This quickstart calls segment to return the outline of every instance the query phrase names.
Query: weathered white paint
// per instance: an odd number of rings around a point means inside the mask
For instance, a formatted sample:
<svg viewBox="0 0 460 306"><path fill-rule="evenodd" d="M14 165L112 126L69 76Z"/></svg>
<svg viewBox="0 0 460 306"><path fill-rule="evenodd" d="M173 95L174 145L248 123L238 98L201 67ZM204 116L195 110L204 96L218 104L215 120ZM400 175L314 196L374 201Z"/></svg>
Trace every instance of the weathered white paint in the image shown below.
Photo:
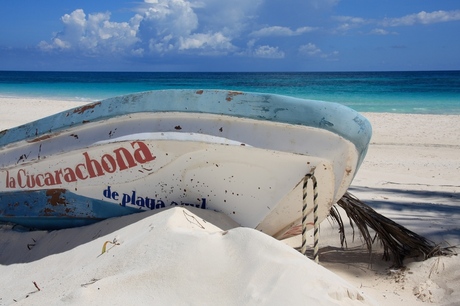
<svg viewBox="0 0 460 306"><path fill-rule="evenodd" d="M293 110L289 109L291 100L270 102L270 96L227 92L173 91L169 93L171 111L154 111L153 106L168 104L164 92L143 93L139 96L145 108L134 111L129 107L134 98L124 97L103 101L75 111L59 114L4 133L0 138L4 142L0 152L0 215L3 219L21 223L22 219L42 217L37 226L44 227L53 221L57 227L62 218L93 219L110 217L106 210L113 208L113 216L136 211L178 205L190 205L224 212L243 226L253 227L279 238L287 237L294 232L300 221L302 204L302 178L313 169L319 183L320 220L324 219L332 206L348 188L366 151L370 136L370 126L366 120L350 109L336 105L339 110L336 120L329 118L331 104L314 102L313 108L307 101L293 101ZM286 119L278 120L279 113L291 112L294 118L300 119L303 102L306 120L295 124ZM209 112L195 107L206 102L210 105ZM354 131L335 132L336 129L348 127ZM77 125L78 115L86 117ZM221 114L214 108L221 104ZM183 106L183 111L178 110L179 101ZM33 219L23 224L33 225ZM127 109L120 111L120 103Z"/></svg>

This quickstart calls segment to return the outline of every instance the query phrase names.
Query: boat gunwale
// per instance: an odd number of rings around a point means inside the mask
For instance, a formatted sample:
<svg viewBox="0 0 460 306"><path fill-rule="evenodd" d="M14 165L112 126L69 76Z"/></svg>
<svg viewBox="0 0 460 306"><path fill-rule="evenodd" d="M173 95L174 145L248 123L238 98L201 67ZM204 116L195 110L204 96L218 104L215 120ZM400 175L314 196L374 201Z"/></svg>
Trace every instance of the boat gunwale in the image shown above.
<svg viewBox="0 0 460 306"><path fill-rule="evenodd" d="M258 120L265 120L297 125L309 126L330 131L343 137L355 145L360 155L360 164L366 152L372 133L371 125L365 117L350 108L337 103L303 99L272 94L255 93L220 90L181 90L156 90L115 97L87 104L58 113L14 128L0 132L0 150L15 142L46 139L52 134L67 129L95 121L142 112L172 112L205 113L231 116L237 118L246 118Z"/></svg>

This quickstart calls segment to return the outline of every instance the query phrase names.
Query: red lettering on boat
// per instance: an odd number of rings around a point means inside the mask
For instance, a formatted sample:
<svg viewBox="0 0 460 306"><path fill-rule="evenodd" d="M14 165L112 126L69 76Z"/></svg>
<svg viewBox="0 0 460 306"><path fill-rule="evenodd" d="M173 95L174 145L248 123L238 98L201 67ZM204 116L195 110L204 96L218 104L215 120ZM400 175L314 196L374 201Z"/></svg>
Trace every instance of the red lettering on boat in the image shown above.
<svg viewBox="0 0 460 306"><path fill-rule="evenodd" d="M152 161L156 158L145 143L141 141L135 141L130 143L131 149L123 147L116 148L110 153L103 154L101 157L91 157L88 152L82 152L83 162L78 163L73 167L66 167L52 170L42 173L34 173L27 171L27 168L20 168L15 175L9 171L6 171L6 188L15 188L30 189L47 187L62 184L63 182L71 183L101 176L135 167L139 164L144 164Z"/></svg>

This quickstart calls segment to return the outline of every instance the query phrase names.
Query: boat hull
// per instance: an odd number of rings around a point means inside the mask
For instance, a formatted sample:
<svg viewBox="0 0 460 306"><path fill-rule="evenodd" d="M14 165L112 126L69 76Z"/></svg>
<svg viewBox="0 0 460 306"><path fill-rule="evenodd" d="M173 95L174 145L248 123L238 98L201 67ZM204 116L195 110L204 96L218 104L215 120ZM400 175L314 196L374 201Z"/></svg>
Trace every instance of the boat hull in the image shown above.
<svg viewBox="0 0 460 306"><path fill-rule="evenodd" d="M370 135L370 127L365 119L349 109L347 114L356 130L363 134L355 139L330 128L336 124L327 117L328 112L318 112L315 124L294 124L278 118L292 103L273 111L280 103L270 103L267 95L248 94L216 91L160 91L106 100L47 118L3 133L0 140L4 142L1 152L0 191L0 220L33 227L49 229L83 225L107 218L148 210L159 210L180 205L221 211L243 226L252 227L278 238L294 235L298 230L303 202L303 177L313 172L318 181L319 220L324 219L332 206L346 191L364 156ZM210 106L198 110L195 103L203 103L203 98ZM252 104L249 112L243 115L239 108ZM212 109L221 102L225 104L220 113ZM310 206L308 224L313 223ZM169 111L162 109L164 103L169 103ZM179 99L183 108L179 110L177 105ZM267 113L273 114L264 119Z"/></svg>

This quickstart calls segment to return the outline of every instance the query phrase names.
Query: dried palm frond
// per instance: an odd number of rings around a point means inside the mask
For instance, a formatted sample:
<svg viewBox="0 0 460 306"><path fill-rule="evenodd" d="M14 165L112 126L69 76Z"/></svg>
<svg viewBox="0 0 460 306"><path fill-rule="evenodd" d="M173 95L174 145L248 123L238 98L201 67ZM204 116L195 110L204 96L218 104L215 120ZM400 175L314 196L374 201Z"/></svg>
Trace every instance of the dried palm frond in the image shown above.
<svg viewBox="0 0 460 306"><path fill-rule="evenodd" d="M380 214L351 194L348 191L337 203L346 213L350 220L350 224L353 230L353 236L355 231L354 226L355 224L363 238L370 253L372 252L372 244L376 238L380 240L384 250L383 257L386 261L392 258L395 266L399 267L403 265L403 261L406 256L421 256L425 259L436 256L453 254L451 249L442 247L400 225L388 218ZM337 208L333 206L330 213L331 217L338 223L341 243L343 247L346 242L344 225ZM369 228L375 232L375 236L372 238Z"/></svg>

